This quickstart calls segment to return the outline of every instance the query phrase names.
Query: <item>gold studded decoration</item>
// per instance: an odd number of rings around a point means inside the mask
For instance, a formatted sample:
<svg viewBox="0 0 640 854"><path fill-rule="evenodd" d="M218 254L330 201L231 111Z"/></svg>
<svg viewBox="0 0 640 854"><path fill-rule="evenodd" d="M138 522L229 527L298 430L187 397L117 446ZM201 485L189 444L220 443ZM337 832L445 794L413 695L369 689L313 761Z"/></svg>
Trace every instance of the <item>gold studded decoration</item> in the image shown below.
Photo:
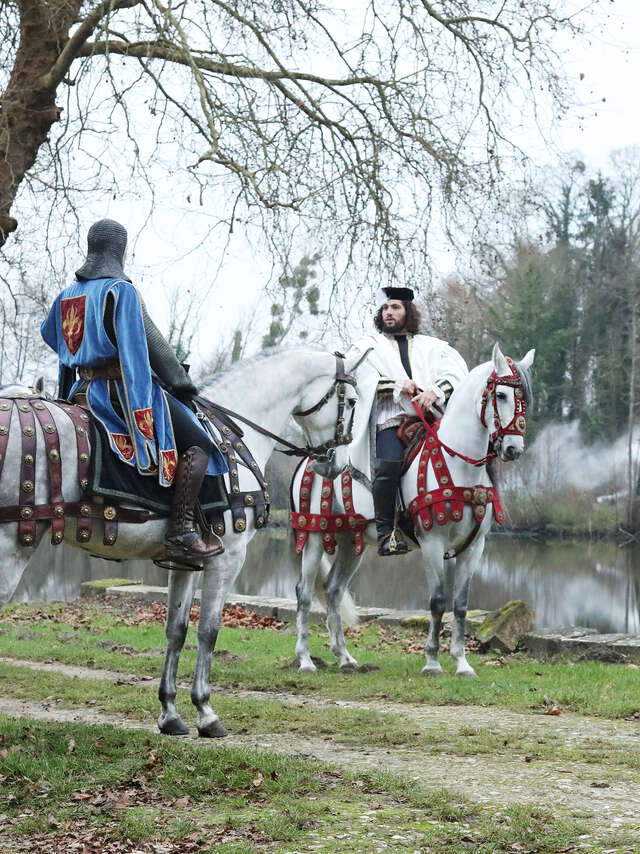
<svg viewBox="0 0 640 854"><path fill-rule="evenodd" d="M109 505L105 507L103 513L105 519L110 520L110 521L116 518L117 514L117 509L113 506Z"/></svg>

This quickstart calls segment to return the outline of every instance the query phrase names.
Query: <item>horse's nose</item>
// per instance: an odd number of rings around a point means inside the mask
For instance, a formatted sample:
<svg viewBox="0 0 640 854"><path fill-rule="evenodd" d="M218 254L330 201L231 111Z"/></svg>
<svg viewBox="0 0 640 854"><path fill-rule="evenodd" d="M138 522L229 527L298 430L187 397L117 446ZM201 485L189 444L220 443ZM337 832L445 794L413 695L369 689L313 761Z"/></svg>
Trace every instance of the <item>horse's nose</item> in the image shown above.
<svg viewBox="0 0 640 854"><path fill-rule="evenodd" d="M514 460L517 455L514 446L510 445L505 448L504 455L505 460L510 461Z"/></svg>

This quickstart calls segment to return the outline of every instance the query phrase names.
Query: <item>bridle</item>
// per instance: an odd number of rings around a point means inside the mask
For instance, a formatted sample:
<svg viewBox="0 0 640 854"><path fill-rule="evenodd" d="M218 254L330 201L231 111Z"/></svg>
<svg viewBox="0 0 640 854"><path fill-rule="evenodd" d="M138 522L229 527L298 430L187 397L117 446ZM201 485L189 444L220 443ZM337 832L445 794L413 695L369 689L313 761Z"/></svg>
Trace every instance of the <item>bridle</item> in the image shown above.
<svg viewBox="0 0 640 854"><path fill-rule="evenodd" d="M351 431L355 412L352 411L347 431L344 427L345 423L344 415L346 391L346 384L350 385L355 389L357 385L355 375L345 373L344 358L343 354L335 352L336 368L333 383L325 395L313 406L306 410L295 410L292 414L296 417L304 417L320 410L336 393L338 398L338 409L333 439L318 445L299 446L255 423L244 416L218 404L213 407L215 410L242 422L263 435L273 439L285 446L287 450L276 448L280 453L293 456L309 457L320 462L326 462L332 459L337 446L349 444L352 440ZM368 354L372 348L369 348L353 367L354 372ZM198 402L212 408L212 403L200 399Z"/></svg>
<svg viewBox="0 0 640 854"><path fill-rule="evenodd" d="M335 394L338 400L336 422L333 439L329 440L321 445L313 446L308 446L304 449L290 450L281 452L289 455L297 455L308 456L319 461L327 461L331 460L336 447L350 444L352 440L352 429L355 412L354 408L350 416L348 426L346 430L344 417L346 390L346 384L350 385L355 389L357 385L356 378L351 374L346 374L343 354L335 351L336 365L335 378L330 388L320 400L313 406L305 410L294 410L292 414L295 418L308 416L318 411L328 403ZM354 367L354 371L368 354L368 349ZM298 450L304 451L299 455Z"/></svg>
<svg viewBox="0 0 640 854"><path fill-rule="evenodd" d="M494 370L489 377L482 396L480 419L483 426L488 427L486 420L487 405L491 402L493 409L493 429L490 435L490 443L494 449L498 450L505 435L524 436L526 431L526 409L525 394L521 378L513 364L513 360L507 356L506 360L511 371L510 375L498 376ZM514 388L515 402L515 409L513 417L507 425L503 426L500 421L497 400L497 387L500 385Z"/></svg>
<svg viewBox="0 0 640 854"><path fill-rule="evenodd" d="M521 378L514 366L512 358L505 357L511 371L510 375L498 376L495 370L489 376L482 394L481 403L480 419L483 426L487 427L486 416L488 405L493 407L493 428L489 440L489 451L484 457L477 459L469 457L451 448L442 442L433 429L428 424L418 406L414 402L414 407L427 429L427 434L436 436L439 444L449 455L460 458L466 462L475 466L481 466L496 456L505 435L515 435L524 436L526 431L526 409L525 394ZM499 416L496 391L499 384L514 388L515 402L514 416L508 424L503 427Z"/></svg>

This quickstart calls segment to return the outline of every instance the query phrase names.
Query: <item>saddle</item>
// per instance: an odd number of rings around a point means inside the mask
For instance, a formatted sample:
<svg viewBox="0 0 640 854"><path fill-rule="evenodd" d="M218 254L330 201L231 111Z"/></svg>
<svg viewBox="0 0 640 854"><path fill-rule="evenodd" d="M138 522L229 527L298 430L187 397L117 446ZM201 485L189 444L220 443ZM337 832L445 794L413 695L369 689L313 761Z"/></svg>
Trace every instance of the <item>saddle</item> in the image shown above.
<svg viewBox="0 0 640 854"><path fill-rule="evenodd" d="M402 470L402 475L407 471L418 454L425 440L425 428L421 418L417 416L408 416L397 429L397 436L405 447ZM424 419L437 430L439 419L436 419L428 412Z"/></svg>
<svg viewBox="0 0 640 854"><path fill-rule="evenodd" d="M0 507L0 522L18 522L18 541L23 546L35 545L36 521L51 521L51 544L58 545L64 540L66 519L76 519L76 540L84 544L92 538L94 521L99 520L103 530L103 546L113 546L117 541L118 522L140 523L169 516L173 489L160 487L155 477L141 475L132 467L120 462L110 450L106 430L82 407L63 400L53 401L40 396L0 397L0 477L3 471L10 434L19 425L21 440L18 505ZM228 495L222 477L207 478L200 495L202 522L220 534L224 532L223 512L231 507L235 532L246 529L245 508L254 507L256 528L266 524L269 508L266 481L249 451L231 427L228 419L215 425L225 436L221 443L229 459L231 491ZM62 493L62 452L58 430L52 410L63 411L74 426L78 484L81 494L79 501L66 501ZM35 477L38 448L38 432L42 434L48 477L48 503L35 504ZM261 488L254 492L240 492L237 467L239 460L253 472ZM215 423L215 407L210 404L212 419ZM13 417L15 409L18 415L17 423Z"/></svg>

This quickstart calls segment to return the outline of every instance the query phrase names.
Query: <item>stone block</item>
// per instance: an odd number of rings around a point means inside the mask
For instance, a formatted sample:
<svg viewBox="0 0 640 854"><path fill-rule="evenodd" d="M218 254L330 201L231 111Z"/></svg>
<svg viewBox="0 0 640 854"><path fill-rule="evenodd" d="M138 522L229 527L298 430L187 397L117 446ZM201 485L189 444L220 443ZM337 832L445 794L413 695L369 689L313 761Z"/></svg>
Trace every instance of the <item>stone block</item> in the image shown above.
<svg viewBox="0 0 640 854"><path fill-rule="evenodd" d="M534 622L534 612L521 600L512 600L504 605L501 609L491 613L486 618L475 630L475 636L483 650L495 648L508 652L514 651L519 641L533 630Z"/></svg>

